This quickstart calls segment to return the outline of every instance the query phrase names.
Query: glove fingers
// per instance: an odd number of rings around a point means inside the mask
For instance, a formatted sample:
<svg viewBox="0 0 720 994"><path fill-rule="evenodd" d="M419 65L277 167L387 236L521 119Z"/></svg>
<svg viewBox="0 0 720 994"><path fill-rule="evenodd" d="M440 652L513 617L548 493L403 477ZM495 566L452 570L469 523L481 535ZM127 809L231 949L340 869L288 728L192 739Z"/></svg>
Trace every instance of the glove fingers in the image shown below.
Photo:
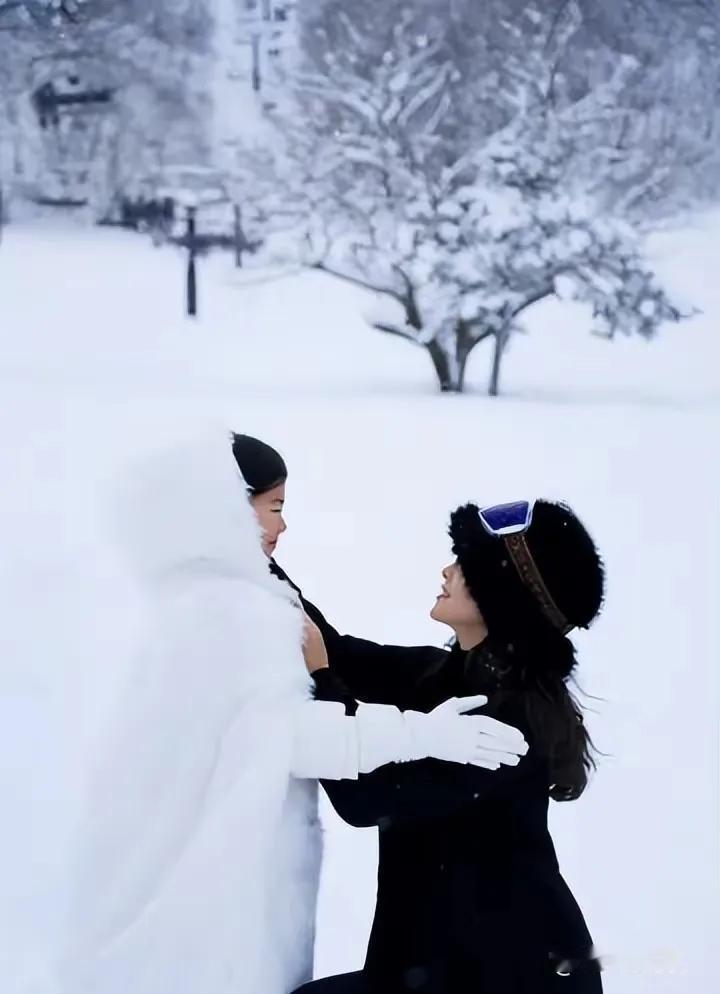
<svg viewBox="0 0 720 994"><path fill-rule="evenodd" d="M486 759L474 759L469 761L469 765L471 765L491 771L495 771L499 769L499 764Z"/></svg>
<svg viewBox="0 0 720 994"><path fill-rule="evenodd" d="M486 735L482 733L475 735L474 742L475 747L489 753L517 756L519 758L525 755L527 752L526 744L522 741L514 740L510 742L500 738Z"/></svg>
<svg viewBox="0 0 720 994"><path fill-rule="evenodd" d="M478 749L473 758L476 759L482 759L492 763L516 767L520 762L520 758L517 754L496 750L491 750L484 748Z"/></svg>
<svg viewBox="0 0 720 994"><path fill-rule="evenodd" d="M521 731L513 726L509 725L487 716L480 715L478 716L471 716L467 719L474 722L476 729L489 736L502 745L514 749L518 746L518 751L525 755L528 749L527 743Z"/></svg>
<svg viewBox="0 0 720 994"><path fill-rule="evenodd" d="M486 695L476 695L472 696L457 698L453 698L446 702L458 714L463 714L481 707L487 704L488 699Z"/></svg>

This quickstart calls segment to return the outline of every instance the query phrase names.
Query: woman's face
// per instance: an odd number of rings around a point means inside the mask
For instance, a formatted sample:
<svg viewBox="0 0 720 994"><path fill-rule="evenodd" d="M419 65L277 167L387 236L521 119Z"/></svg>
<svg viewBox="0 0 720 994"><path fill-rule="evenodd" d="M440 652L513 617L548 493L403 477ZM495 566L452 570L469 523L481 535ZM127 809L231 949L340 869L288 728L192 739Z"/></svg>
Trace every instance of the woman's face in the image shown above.
<svg viewBox="0 0 720 994"><path fill-rule="evenodd" d="M253 497L251 501L263 533L262 548L266 556L272 557L280 537L285 531L287 527L283 517L283 511L285 500L285 482L264 493Z"/></svg>
<svg viewBox="0 0 720 994"><path fill-rule="evenodd" d="M460 565L456 562L442 569L443 584L441 593L431 611L431 616L434 620L443 623L456 630L484 624L479 608L469 593Z"/></svg>

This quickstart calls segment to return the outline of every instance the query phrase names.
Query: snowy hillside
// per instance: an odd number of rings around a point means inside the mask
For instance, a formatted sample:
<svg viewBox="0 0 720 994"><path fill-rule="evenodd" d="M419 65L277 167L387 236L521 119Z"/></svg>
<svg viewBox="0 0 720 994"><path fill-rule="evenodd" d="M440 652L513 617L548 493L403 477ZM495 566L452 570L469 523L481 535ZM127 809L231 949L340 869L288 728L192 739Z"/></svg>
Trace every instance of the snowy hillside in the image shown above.
<svg viewBox="0 0 720 994"><path fill-rule="evenodd" d="M443 643L447 634L427 618L449 550L445 532L449 509L466 498L484 502L533 494L567 498L587 521L607 559L610 596L597 628L580 639L582 687L592 696L591 729L603 757L595 782L580 803L553 806L553 828L562 864L607 962L607 994L675 994L710 989L718 931L719 729L720 467L720 291L715 264L720 218L712 215L685 229L655 235L649 247L669 285L703 313L663 332L655 343L627 339L611 344L590 336L583 309L552 302L537 307L506 358L500 400L485 397L490 355L480 347L471 361L468 396L439 396L425 351L368 329L362 315L373 303L366 294L316 274L240 273L220 257L200 261L200 320L183 319L183 255L127 234L44 225L9 227L0 246L0 633L0 790L4 811L0 836L0 973L33 959L33 944L62 913L49 896L49 879L62 873L62 839L71 823L66 779L76 767L72 750L92 734L132 638L139 605L103 526L102 509L111 478L143 443L188 432L196 420L213 416L235 429L260 435L282 450L290 467L288 521L277 558L337 627L383 641ZM360 965L374 898L374 833L347 829L326 811L328 834L316 963L322 975Z"/></svg>

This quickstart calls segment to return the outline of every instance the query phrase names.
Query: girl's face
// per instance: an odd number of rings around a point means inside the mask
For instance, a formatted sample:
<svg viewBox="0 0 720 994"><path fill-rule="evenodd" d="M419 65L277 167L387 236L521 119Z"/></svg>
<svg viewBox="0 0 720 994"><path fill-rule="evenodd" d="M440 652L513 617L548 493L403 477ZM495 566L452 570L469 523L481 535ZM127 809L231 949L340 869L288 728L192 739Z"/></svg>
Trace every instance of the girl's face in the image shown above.
<svg viewBox="0 0 720 994"><path fill-rule="evenodd" d="M447 625L455 630L484 625L483 619L479 609L469 592L460 565L456 562L442 569L443 582L442 591L431 611L431 618Z"/></svg>
<svg viewBox="0 0 720 994"><path fill-rule="evenodd" d="M283 517L283 510L285 502L285 482L264 493L253 497L251 501L263 533L262 544L263 551L268 558L272 557L280 537L286 530L287 526Z"/></svg>

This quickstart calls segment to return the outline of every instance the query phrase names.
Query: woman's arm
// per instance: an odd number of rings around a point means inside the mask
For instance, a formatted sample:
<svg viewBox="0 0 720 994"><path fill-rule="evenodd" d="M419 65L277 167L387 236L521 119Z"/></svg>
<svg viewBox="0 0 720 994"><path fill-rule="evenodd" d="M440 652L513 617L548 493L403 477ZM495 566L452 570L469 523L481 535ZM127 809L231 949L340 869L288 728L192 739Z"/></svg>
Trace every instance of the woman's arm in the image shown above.
<svg viewBox="0 0 720 994"><path fill-rule="evenodd" d="M343 820L356 827L367 827L405 821L451 815L480 800L506 792L526 790L542 772L541 759L528 752L512 765L502 765L494 771L478 765L444 761L434 758L383 767L359 776L352 782L323 782L323 786L334 808ZM522 723L516 708L510 708L500 715L502 721L516 726Z"/></svg>
<svg viewBox="0 0 720 994"><path fill-rule="evenodd" d="M338 632L325 618L321 611L304 597L301 590L275 561L271 560L271 572L280 580L289 584L298 595L304 611L319 629L326 645L331 669L342 679L354 697L368 703L390 704L401 706L409 693L424 679L444 664L447 658L447 651L433 646L406 646L384 645Z"/></svg>
<svg viewBox="0 0 720 994"><path fill-rule="evenodd" d="M454 764L468 764L494 771L503 765L515 766L528 749L523 735L515 728L486 715L468 715L488 703L484 695L448 699L428 713L372 703L358 704L328 665L328 655L323 635L318 625L307 617L303 650L306 665L315 683L316 702L305 704L297 723L295 742L293 774L298 777L334 780L355 780L358 776L392 764L413 762L431 758Z"/></svg>
<svg viewBox="0 0 720 994"><path fill-rule="evenodd" d="M320 630L327 649L331 671L339 677L354 697L368 703L391 704L402 706L403 702L420 682L446 662L448 654L446 650L431 646L406 646L384 645L349 635L342 635L329 624L317 607L303 598L302 603L307 614Z"/></svg>
<svg viewBox="0 0 720 994"><path fill-rule="evenodd" d="M522 790L530 778L535 765L531 757L526 756L515 766L501 766L497 771L433 759L427 759L407 764L381 768L373 772L361 775L354 781L321 781L334 809L343 820L356 827L384 826L391 823L452 815L475 802L511 789Z"/></svg>
<svg viewBox="0 0 720 994"><path fill-rule="evenodd" d="M356 781L358 776L391 764L406 763L431 757L454 764L472 764L496 771L502 764L514 766L527 749L522 734L512 727L483 715L471 717L467 713L486 703L485 696L449 700L428 714L412 711L403 712L389 705L360 704L348 699L343 687L327 668L313 674L326 699L306 702L299 706L295 722L292 772L295 777Z"/></svg>
<svg viewBox="0 0 720 994"><path fill-rule="evenodd" d="M359 774L359 763L358 744L353 718L346 716L344 704L330 701L306 701L298 707L295 721L291 773L297 779L356 780Z"/></svg>

